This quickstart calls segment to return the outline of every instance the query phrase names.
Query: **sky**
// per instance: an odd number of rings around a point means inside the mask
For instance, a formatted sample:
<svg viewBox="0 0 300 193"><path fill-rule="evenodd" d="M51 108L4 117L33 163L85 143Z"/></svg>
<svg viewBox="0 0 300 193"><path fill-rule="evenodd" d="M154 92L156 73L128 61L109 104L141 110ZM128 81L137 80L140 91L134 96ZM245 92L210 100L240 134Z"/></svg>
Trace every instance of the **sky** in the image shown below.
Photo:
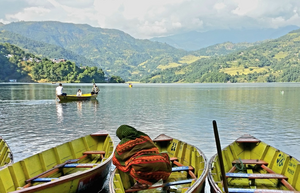
<svg viewBox="0 0 300 193"><path fill-rule="evenodd" d="M7 24L11 22L22 21L56 21L79 24L88 24L93 27L97 27L121 30L137 39L146 39L156 37L168 36L193 31L206 31L222 29L250 29L277 28L292 25L300 26L300 0L0 0L0 22Z"/></svg>

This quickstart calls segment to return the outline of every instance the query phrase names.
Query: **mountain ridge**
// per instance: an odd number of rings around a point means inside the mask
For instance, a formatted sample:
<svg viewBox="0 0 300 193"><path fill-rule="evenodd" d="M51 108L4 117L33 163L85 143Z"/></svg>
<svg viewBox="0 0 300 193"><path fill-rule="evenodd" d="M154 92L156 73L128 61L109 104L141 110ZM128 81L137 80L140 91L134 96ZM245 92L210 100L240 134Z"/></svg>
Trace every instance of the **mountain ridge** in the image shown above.
<svg viewBox="0 0 300 193"><path fill-rule="evenodd" d="M274 29L243 29L234 30L232 29L219 30L215 30L203 32L192 31L180 34L177 34L169 36L152 38L150 40L168 44L174 47L179 49L183 49L189 51L195 51L206 47L225 42L240 43L245 42L252 43L269 39L275 39L286 34L291 31L295 30L300 28L297 26L287 26L282 28Z"/></svg>
<svg viewBox="0 0 300 193"><path fill-rule="evenodd" d="M153 74L147 78L140 81L142 82L160 82L164 83L171 82L201 82L199 83L208 82L232 82L230 83L239 82L300 82L300 33L300 29L291 32L279 38L261 43L257 45L222 56L218 57L204 58L196 61L187 66L182 66L171 69L167 69L159 73Z"/></svg>

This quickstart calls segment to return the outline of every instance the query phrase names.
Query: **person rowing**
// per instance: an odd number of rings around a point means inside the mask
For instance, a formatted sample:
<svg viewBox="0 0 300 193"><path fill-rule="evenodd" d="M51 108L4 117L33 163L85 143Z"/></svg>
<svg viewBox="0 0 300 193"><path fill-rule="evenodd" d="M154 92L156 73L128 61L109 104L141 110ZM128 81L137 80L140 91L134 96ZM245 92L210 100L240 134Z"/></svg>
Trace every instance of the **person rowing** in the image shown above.
<svg viewBox="0 0 300 193"><path fill-rule="evenodd" d="M94 83L93 86L91 94L93 95L94 94L98 94L98 93L100 90L98 86Z"/></svg>

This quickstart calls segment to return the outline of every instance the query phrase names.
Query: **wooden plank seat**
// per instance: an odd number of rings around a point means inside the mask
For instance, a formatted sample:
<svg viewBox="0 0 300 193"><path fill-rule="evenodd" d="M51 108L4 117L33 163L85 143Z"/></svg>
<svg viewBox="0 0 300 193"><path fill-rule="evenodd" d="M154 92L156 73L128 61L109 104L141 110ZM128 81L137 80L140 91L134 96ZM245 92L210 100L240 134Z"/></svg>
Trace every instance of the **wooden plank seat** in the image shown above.
<svg viewBox="0 0 300 193"><path fill-rule="evenodd" d="M37 178L31 181L34 182L49 182L60 178Z"/></svg>
<svg viewBox="0 0 300 193"><path fill-rule="evenodd" d="M82 155L87 155L100 154L104 155L105 153L105 151L87 151L82 153L84 154Z"/></svg>
<svg viewBox="0 0 300 193"><path fill-rule="evenodd" d="M105 151L86 151L82 153L84 154L82 155L86 156L91 155L95 155L100 154L100 158L103 160L105 153Z"/></svg>
<svg viewBox="0 0 300 193"><path fill-rule="evenodd" d="M238 143L258 143L261 141L256 138L248 134L246 134L242 136L235 141Z"/></svg>
<svg viewBox="0 0 300 193"><path fill-rule="evenodd" d="M265 160L250 159L242 159L240 160L235 160L231 163L234 165L234 164L238 164L242 162L244 164L253 164L264 165L268 165L268 162L263 161Z"/></svg>
<svg viewBox="0 0 300 193"><path fill-rule="evenodd" d="M176 157L171 157L170 159L173 164L179 167L184 166L184 165L179 162L178 163L178 158ZM194 179L196 179L197 178L193 171L192 170L194 169L192 166L188 166L188 167L192 167L193 169L191 170L188 170L189 175Z"/></svg>
<svg viewBox="0 0 300 193"><path fill-rule="evenodd" d="M289 179L285 176L280 174L269 174L271 173L263 174L256 174L240 173L226 173L226 177L229 178L240 178L257 179Z"/></svg>
<svg viewBox="0 0 300 193"><path fill-rule="evenodd" d="M191 183L194 179L186 179L188 180L183 180L171 182L168 182L161 185L153 186L152 186L145 190L151 189L154 189L164 187L174 186L177 185L187 184ZM143 189L130 189L132 188L125 190L126 193L131 192L141 191Z"/></svg>
<svg viewBox="0 0 300 193"><path fill-rule="evenodd" d="M282 190L266 189L251 189L235 188L228 188L228 192L231 193L300 193L300 191L296 191Z"/></svg>
<svg viewBox="0 0 300 193"><path fill-rule="evenodd" d="M251 159L238 159L240 160L236 160L232 161L232 163L233 167L228 171L228 173L232 173L238 168L234 165L239 164L251 164L264 165L268 165L268 162L263 161L265 160Z"/></svg>
<svg viewBox="0 0 300 193"><path fill-rule="evenodd" d="M103 130L101 130L95 133L89 135L91 136L107 136L108 135L107 131Z"/></svg>
<svg viewBox="0 0 300 193"><path fill-rule="evenodd" d="M99 164L92 164L88 163L84 164L75 163L71 164L67 164L62 167L67 168L92 168L98 165Z"/></svg>
<svg viewBox="0 0 300 193"><path fill-rule="evenodd" d="M164 134L160 134L160 135L156 137L156 138L152 140L153 142L166 141L166 142L171 141L174 139Z"/></svg>
<svg viewBox="0 0 300 193"><path fill-rule="evenodd" d="M181 166L177 167L173 167L172 169L172 172L185 171L193 170L193 167L189 166Z"/></svg>
<svg viewBox="0 0 300 193"><path fill-rule="evenodd" d="M281 183L290 190L295 191L294 187L290 184L285 179L281 179ZM275 172L266 166L265 165L261 165L262 168L268 172L272 174L277 174Z"/></svg>

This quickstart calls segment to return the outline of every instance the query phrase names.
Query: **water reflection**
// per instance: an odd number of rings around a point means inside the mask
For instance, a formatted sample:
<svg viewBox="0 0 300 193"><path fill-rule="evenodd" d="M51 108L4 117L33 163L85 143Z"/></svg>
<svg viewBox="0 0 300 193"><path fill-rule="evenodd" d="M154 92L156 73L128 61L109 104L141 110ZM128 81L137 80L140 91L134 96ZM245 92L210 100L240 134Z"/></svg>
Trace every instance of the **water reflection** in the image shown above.
<svg viewBox="0 0 300 193"><path fill-rule="evenodd" d="M76 101L77 105L77 108L78 114L81 118L82 116L82 101Z"/></svg>
<svg viewBox="0 0 300 193"><path fill-rule="evenodd" d="M94 111L95 113L98 109L99 105L99 101L96 99L97 100L92 100L91 102L94 106Z"/></svg>
<svg viewBox="0 0 300 193"><path fill-rule="evenodd" d="M57 118L57 123L62 123L63 121L63 108L62 103L56 102L56 106Z"/></svg>
<svg viewBox="0 0 300 193"><path fill-rule="evenodd" d="M300 160L300 150L299 146L300 140L300 108L296 105L300 103L300 83L282 84L273 84L136 84L133 89L128 89L128 85L116 84L98 84L101 90L97 100L77 102L60 103L55 100L55 85L50 84L8 85L0 85L0 133L7 141L11 147L16 161L18 161L48 148L97 131L103 129L108 131L117 145L119 141L115 134L116 129L123 124L128 124L148 134L152 138L162 133L179 139L196 146L202 150L208 159L216 153L212 124L212 120L217 120L222 147L226 146L242 135L248 133ZM64 84L64 91L71 94L76 88L80 87L83 93L90 92L90 84Z"/></svg>

